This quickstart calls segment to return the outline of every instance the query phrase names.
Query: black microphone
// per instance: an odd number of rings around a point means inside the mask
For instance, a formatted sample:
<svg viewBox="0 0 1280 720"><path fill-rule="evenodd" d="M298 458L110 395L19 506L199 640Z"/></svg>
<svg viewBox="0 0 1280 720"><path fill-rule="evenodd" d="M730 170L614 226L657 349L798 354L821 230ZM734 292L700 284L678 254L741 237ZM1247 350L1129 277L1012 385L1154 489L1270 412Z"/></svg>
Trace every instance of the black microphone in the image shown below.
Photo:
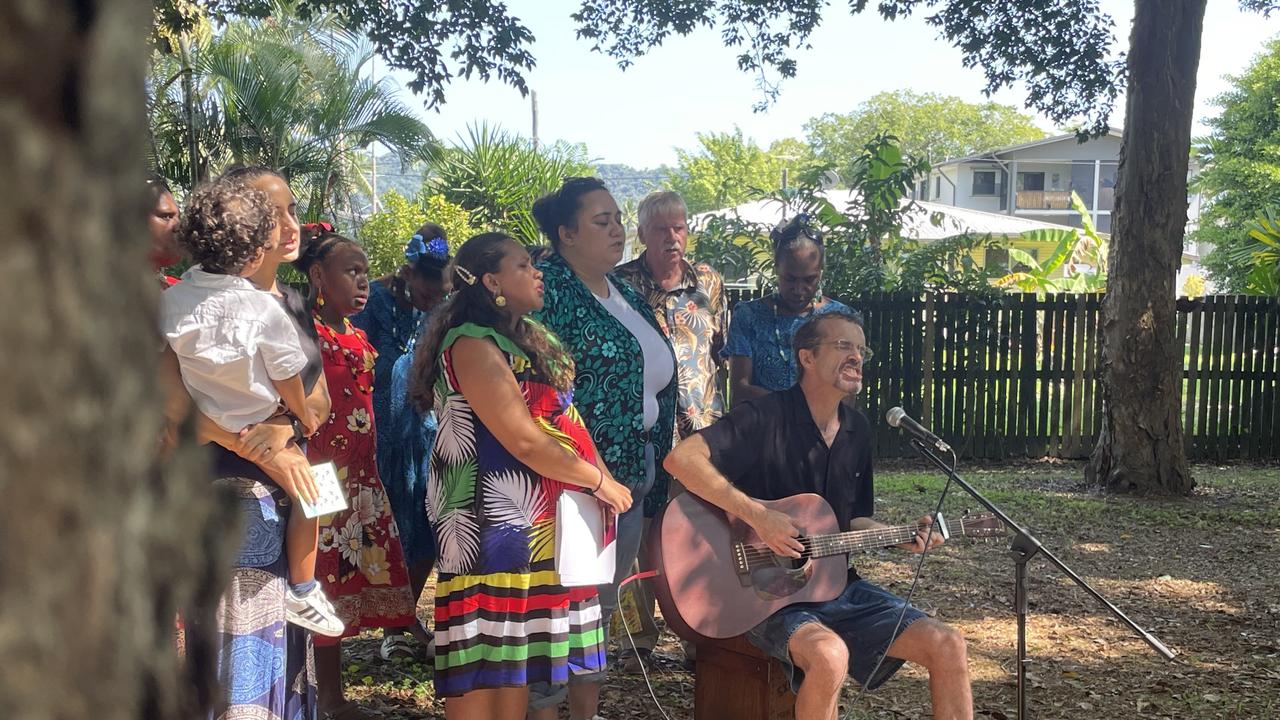
<svg viewBox="0 0 1280 720"><path fill-rule="evenodd" d="M886 413L886 420L890 426L901 429L914 438L924 444L931 446L944 453L952 452L950 446L912 418L900 407L893 407Z"/></svg>

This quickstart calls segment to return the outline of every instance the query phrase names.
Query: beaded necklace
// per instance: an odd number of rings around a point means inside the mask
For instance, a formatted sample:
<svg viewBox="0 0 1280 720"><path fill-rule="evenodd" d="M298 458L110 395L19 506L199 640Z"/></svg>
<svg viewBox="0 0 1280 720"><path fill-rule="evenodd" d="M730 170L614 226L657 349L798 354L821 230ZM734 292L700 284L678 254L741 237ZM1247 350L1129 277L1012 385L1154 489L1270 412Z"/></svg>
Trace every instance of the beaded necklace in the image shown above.
<svg viewBox="0 0 1280 720"><path fill-rule="evenodd" d="M344 318L344 335L353 335L360 339L365 348L361 355L344 346L339 340L338 333L321 319L318 313L313 313L314 321L326 352L335 362L341 357L341 364L349 369L358 391L367 395L372 393L372 370L366 370L365 356L373 349L355 331L349 320Z"/></svg>

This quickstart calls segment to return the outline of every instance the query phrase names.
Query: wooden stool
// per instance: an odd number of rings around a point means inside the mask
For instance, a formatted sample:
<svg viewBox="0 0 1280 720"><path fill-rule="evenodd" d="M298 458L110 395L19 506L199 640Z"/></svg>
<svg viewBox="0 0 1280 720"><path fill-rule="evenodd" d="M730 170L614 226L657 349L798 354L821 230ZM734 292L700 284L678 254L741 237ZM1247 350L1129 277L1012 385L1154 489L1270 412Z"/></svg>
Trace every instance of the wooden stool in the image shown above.
<svg viewBox="0 0 1280 720"><path fill-rule="evenodd" d="M697 645L696 658L694 720L794 720L795 695L790 688L786 670L782 664L766 655L741 635L724 640L710 641Z"/></svg>

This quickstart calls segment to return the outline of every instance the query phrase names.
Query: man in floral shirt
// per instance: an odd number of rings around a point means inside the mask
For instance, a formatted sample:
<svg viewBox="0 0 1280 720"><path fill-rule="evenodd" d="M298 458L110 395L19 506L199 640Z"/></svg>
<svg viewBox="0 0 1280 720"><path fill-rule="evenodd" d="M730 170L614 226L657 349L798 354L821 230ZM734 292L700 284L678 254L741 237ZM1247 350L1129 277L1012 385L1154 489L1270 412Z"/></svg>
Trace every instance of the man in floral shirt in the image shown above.
<svg viewBox="0 0 1280 720"><path fill-rule="evenodd" d="M614 273L631 285L646 298L676 354L678 381L676 433L682 439L714 423L725 412L719 374L722 364L720 354L728 328L723 281L719 273L706 264L691 265L684 257L688 237L687 208L681 196L673 191L657 191L646 196L638 206L638 235L645 248L640 257L617 268ZM638 670L636 663L651 653L658 637L652 617L653 607L650 598L636 598L642 631L634 636L640 657L623 657L623 670ZM625 599L620 601L622 618L629 616ZM647 551L642 548L640 557L642 564L647 558ZM671 486L671 495L680 492L682 488ZM685 650L692 657L692 646Z"/></svg>
<svg viewBox="0 0 1280 720"><path fill-rule="evenodd" d="M694 267L684 257L688 234L686 205L680 195L671 191L658 191L645 196L638 208L638 236L646 248L640 257L617 268L615 273L645 296L675 350L678 368L677 431L680 440L712 424L723 414L723 401L718 374L722 364L720 353L728 327L723 281L719 273L703 262Z"/></svg>

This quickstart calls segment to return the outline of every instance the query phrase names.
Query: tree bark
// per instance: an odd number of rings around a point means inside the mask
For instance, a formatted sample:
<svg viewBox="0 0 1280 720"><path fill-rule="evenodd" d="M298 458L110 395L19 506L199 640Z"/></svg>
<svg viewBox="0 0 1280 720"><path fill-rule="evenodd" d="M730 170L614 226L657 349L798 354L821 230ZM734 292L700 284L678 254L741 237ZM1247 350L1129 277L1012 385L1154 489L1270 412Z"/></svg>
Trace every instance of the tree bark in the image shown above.
<svg viewBox="0 0 1280 720"><path fill-rule="evenodd" d="M1186 459L1180 409L1183 349L1176 344L1176 275L1180 265L1187 211L1187 175L1195 86L1206 0L1137 0L1128 58L1128 80L1124 136L1120 156L1107 289L1102 308L1102 356L1103 424L1086 473L1090 481L1112 490L1143 493L1188 494L1194 486Z"/></svg>
<svg viewBox="0 0 1280 720"><path fill-rule="evenodd" d="M155 455L163 418L155 371L162 343L154 327L159 283L147 265L144 76L151 3L146 0L11 0L0 5L0 226L4 228L0 286L5 309L0 321L6 352L5 390L0 395L4 431L0 433L0 536L0 716L27 720L189 717L201 708L185 703L210 691L207 683L197 692L186 683L174 644L174 614L197 598L201 616L216 602L227 534L235 533L210 495L207 472L190 446L161 469ZM208 654L192 658L208 681Z"/></svg>

